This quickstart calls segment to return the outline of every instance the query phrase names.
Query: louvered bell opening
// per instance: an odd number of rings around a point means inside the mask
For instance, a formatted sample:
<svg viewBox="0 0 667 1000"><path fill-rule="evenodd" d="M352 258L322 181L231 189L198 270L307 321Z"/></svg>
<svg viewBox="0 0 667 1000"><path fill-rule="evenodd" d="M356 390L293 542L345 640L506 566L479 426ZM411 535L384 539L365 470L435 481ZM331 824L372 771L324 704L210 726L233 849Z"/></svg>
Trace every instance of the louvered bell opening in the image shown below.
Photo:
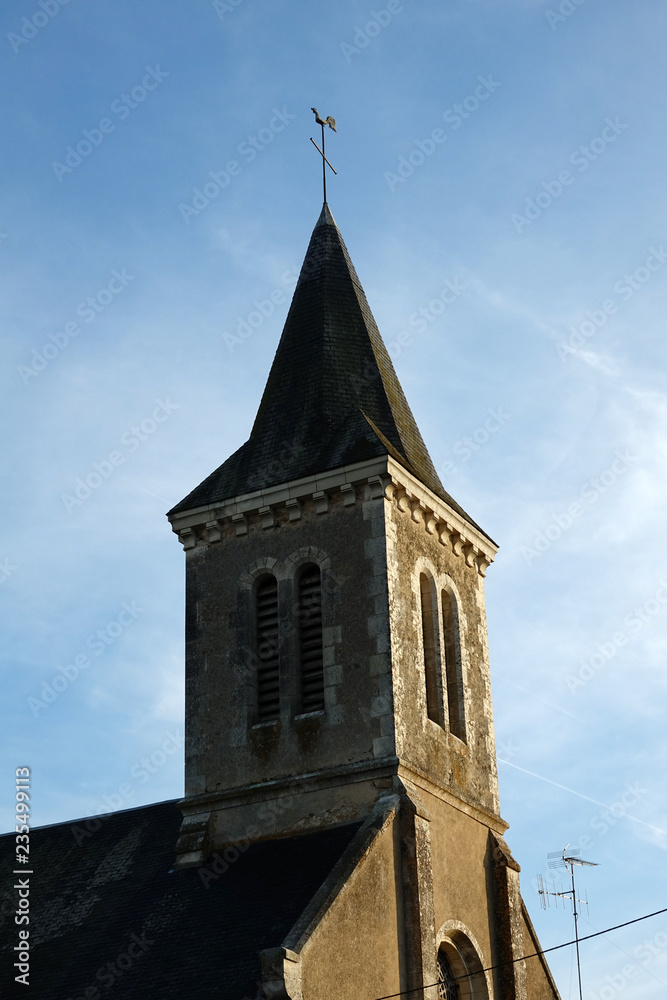
<svg viewBox="0 0 667 1000"><path fill-rule="evenodd" d="M301 709L303 713L324 710L324 693L321 592L321 579L319 567L313 566L303 569L299 582L299 640L301 687Z"/></svg>
<svg viewBox="0 0 667 1000"><path fill-rule="evenodd" d="M259 722L279 718L280 709L279 674L277 580L273 577L267 577L259 582L256 592L256 605L257 701L257 716Z"/></svg>

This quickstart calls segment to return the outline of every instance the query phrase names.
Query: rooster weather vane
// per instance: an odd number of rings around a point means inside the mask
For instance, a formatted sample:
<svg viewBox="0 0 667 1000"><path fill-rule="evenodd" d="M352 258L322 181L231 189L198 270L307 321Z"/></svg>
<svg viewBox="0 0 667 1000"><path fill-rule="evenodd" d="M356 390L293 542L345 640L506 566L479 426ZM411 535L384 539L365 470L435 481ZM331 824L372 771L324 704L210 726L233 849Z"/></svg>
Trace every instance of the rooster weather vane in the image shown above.
<svg viewBox="0 0 667 1000"><path fill-rule="evenodd" d="M337 131L336 121L331 115L324 119L320 117L316 108L312 107L311 110L314 111L316 123L321 126L322 140L322 147L321 149L311 137L311 141L322 157L323 181L323 187L324 201L325 205L327 201L326 184L326 166L328 165L335 175L337 172L328 160L325 154L325 125L328 125L333 131Z"/></svg>

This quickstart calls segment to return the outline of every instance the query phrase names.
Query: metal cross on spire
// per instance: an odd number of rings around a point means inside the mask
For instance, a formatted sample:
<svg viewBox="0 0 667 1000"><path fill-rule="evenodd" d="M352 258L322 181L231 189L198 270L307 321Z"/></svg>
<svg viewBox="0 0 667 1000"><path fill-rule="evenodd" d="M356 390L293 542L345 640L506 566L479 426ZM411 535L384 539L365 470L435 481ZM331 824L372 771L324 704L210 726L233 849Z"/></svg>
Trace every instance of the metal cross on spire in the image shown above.
<svg viewBox="0 0 667 1000"><path fill-rule="evenodd" d="M316 123L321 126L322 138L322 147L321 149L311 137L311 141L322 157L323 179L323 187L324 203L326 204L327 200L326 185L326 166L328 165L335 175L337 173L326 157L325 152L325 124L337 132L336 121L331 115L324 119L320 117L316 108L311 108L315 115Z"/></svg>

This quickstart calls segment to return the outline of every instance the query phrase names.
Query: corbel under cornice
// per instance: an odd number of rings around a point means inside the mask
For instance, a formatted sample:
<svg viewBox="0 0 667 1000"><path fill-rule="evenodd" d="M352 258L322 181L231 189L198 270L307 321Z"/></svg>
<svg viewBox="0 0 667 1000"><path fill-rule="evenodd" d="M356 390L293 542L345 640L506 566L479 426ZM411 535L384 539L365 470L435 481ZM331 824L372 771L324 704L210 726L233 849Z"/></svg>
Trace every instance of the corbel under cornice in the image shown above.
<svg viewBox="0 0 667 1000"><path fill-rule="evenodd" d="M303 518L305 504L309 502L316 515L326 515L337 500L346 506L357 503L383 499L435 537L483 577L497 551L497 545L479 529L443 500L432 492L403 466L389 455L369 462L357 463L209 505L172 515L170 521L186 551L221 541L226 533L240 537L252 530L273 530L279 523L281 511L290 522Z"/></svg>

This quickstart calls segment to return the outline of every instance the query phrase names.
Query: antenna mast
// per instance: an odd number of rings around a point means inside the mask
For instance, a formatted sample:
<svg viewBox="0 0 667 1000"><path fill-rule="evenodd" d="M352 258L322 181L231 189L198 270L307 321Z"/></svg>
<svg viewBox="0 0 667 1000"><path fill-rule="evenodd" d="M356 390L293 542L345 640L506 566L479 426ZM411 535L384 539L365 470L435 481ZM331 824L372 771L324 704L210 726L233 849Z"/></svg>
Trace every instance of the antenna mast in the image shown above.
<svg viewBox="0 0 667 1000"><path fill-rule="evenodd" d="M576 893L574 869L576 865L588 867L598 866L596 863L579 858L580 850L569 845L559 852L552 852L547 855L549 868L554 869L565 869L569 872L571 879L571 889L567 890L556 891L554 882L552 891L548 889L548 885L539 874L538 877L538 891L542 907L546 909L549 904L549 897L555 897L558 906L558 899L570 899L573 908L579 991L580 1000L583 1000L578 928L578 916L577 903L585 905L588 913L588 902L587 893L583 899L577 897Z"/></svg>

